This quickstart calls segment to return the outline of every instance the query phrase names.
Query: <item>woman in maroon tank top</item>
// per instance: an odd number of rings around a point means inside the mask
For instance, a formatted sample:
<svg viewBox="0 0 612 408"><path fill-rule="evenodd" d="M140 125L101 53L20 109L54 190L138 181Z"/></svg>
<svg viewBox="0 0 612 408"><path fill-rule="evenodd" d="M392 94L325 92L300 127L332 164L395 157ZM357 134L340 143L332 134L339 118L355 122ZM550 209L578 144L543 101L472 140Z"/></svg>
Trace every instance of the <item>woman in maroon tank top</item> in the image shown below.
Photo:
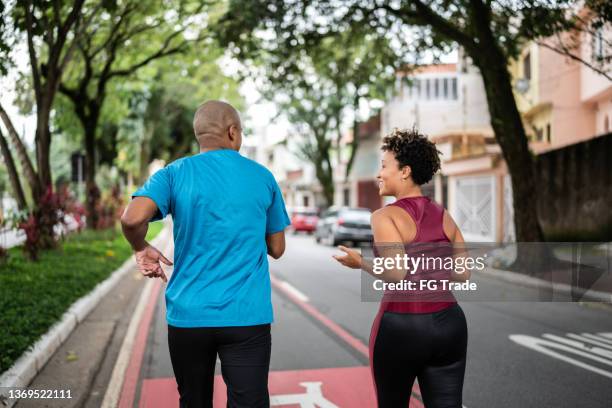
<svg viewBox="0 0 612 408"><path fill-rule="evenodd" d="M421 398L426 408L461 408L467 345L467 324L463 312L450 291L410 291L391 294L385 293L373 325L370 340L370 360L379 408L404 408L408 406L415 378L418 379ZM433 143L415 130L396 130L383 139L383 156L381 169L378 175L380 196L395 196L396 201L374 212L371 219L376 256L391 257L398 254L412 255L416 243L425 243L435 251L452 251L449 243L463 243L463 237L452 218L441 206L422 194L420 186L430 181L440 168L439 152ZM416 277L438 278L445 271L422 275L420 270L409 274L406 269L387 269L381 274L374 274L372 265L363 261L359 252L340 246L345 255L334 257L346 267L363 269L384 282L401 282ZM468 280L468 272L462 275L450 274L443 276L452 280Z"/></svg>

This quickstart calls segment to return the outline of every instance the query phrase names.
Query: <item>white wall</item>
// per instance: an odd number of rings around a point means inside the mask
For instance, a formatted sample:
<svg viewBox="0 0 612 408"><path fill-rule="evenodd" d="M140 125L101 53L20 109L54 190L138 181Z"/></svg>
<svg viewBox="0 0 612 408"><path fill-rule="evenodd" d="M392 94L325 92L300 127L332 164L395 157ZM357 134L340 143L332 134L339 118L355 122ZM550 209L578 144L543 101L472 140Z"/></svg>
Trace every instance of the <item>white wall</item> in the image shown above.
<svg viewBox="0 0 612 408"><path fill-rule="evenodd" d="M422 133L433 136L454 130L475 129L486 128L490 126L488 109L482 79L476 71L470 70L466 73L460 72L450 73L429 73L418 74L414 78L423 81L429 79L431 81L437 78L457 78L457 99L425 99L421 96L417 98L404 90L383 108L382 117L382 129L383 135L389 133L394 127L403 128L409 128L416 125Z"/></svg>
<svg viewBox="0 0 612 408"><path fill-rule="evenodd" d="M585 65L581 63L581 97L582 101L591 101L595 98L597 98L612 87L611 82L606 78ZM581 58L586 61L605 71L610 72L612 62L605 63L596 59L594 53L594 46L598 46L593 41L593 36L586 33L582 35L581 44ZM605 45L612 42L612 26L609 24L602 28L603 48L603 54L609 53L610 46Z"/></svg>

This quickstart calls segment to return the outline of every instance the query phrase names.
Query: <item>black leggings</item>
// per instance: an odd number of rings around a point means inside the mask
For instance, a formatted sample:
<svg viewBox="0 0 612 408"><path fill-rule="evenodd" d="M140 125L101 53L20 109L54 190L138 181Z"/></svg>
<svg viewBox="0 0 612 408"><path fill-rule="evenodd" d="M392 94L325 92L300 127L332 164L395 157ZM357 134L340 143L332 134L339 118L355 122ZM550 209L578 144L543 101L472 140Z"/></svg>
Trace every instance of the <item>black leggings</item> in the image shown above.
<svg viewBox="0 0 612 408"><path fill-rule="evenodd" d="M212 408L214 377L217 353L221 362L221 372L227 388L227 407L236 408L242 407L247 408L269 407L268 377L271 349L271 341L270 324L254 326L228 327L181 328L168 325L168 341L171 360L177 383L180 397L180 408Z"/></svg>
<svg viewBox="0 0 612 408"><path fill-rule="evenodd" d="M467 326L464 314L460 306L456 304L439 312L420 314L383 312L373 346L372 366L379 408L408 408L411 391L415 378L417 378L425 408L462 408L462 392L466 362L467 336Z"/></svg>

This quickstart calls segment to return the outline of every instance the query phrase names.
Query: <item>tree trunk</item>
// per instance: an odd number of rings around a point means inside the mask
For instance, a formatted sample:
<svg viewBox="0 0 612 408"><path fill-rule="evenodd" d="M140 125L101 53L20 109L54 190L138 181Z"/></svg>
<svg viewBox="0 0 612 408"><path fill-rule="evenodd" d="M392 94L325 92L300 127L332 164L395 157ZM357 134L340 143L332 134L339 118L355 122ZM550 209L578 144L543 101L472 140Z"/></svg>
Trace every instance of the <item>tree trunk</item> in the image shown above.
<svg viewBox="0 0 612 408"><path fill-rule="evenodd" d="M37 126L35 140L36 140L38 173L41 189L43 192L48 188L52 186L52 180L50 162L50 144L51 140L49 122L51 106L49 101L45 100L42 106L37 107L40 109L37 114Z"/></svg>
<svg viewBox="0 0 612 408"><path fill-rule="evenodd" d="M325 169L323 162L321 160L315 164L316 175L317 179L321 185L323 191L323 195L325 199L327 206L333 205L335 188L333 182L332 177L330 177L330 171Z"/></svg>
<svg viewBox="0 0 612 408"><path fill-rule="evenodd" d="M354 119L353 122L353 138L351 144L351 149L349 159L347 163L345 177L345 182L349 178L359 145L360 140L358 115L359 107L359 97L360 96L356 95L353 102Z"/></svg>
<svg viewBox="0 0 612 408"><path fill-rule="evenodd" d="M42 189L40 186L40 182L37 174L28 155L26 148L14 127L12 122L1 104L0 106L0 116L8 131L8 135L13 146L16 151L24 173L29 183L31 193L34 200L41 195Z"/></svg>
<svg viewBox="0 0 612 408"><path fill-rule="evenodd" d="M335 189L333 178L333 168L330 161L329 152L330 145L327 141L324 145L319 147L320 150L318 159L316 163L316 176L322 187L325 200L328 206L333 206Z"/></svg>
<svg viewBox="0 0 612 408"><path fill-rule="evenodd" d="M17 202L18 209L22 211L27 209L27 205L24 193L19 177L11 152L8 144L0 130L0 147L3 158L6 165L12 189L14 197Z"/></svg>
<svg viewBox="0 0 612 408"><path fill-rule="evenodd" d="M492 126L494 130L497 142L500 146L511 176L516 237L516 257L509 269L539 278L543 278L553 265L555 258L543 242L544 238L538 217L537 208L538 196L535 173L535 165L528 144L521 117L517 107L511 87L510 76L505 65L493 63L493 59L488 59L480 68L484 80Z"/></svg>
<svg viewBox="0 0 612 408"><path fill-rule="evenodd" d="M473 58L477 63L483 77L491 121L491 125L494 131L496 139L501 148L503 156L507 164L512 180L515 229L517 242L536 242L544 240L537 214L537 190L533 159L528 144L521 117L512 92L510 75L505 64L506 59L500 54L499 58L490 57L485 60L480 58Z"/></svg>
<svg viewBox="0 0 612 408"><path fill-rule="evenodd" d="M517 107L512 88L512 82L508 67L509 60L491 29L493 23L491 5L476 1L470 7L471 22L476 34L476 41L465 45L465 49L479 69L483 78L492 128L509 170L512 180L515 229L517 242L543 242L543 235L537 213L537 192L534 163L532 158L520 113ZM517 252L517 261L522 260L523 256Z"/></svg>
<svg viewBox="0 0 612 408"><path fill-rule="evenodd" d="M85 164L86 201L87 221L87 227L90 229L96 229L98 225L99 217L97 206L100 196L100 191L95 181L96 167L95 141L96 137L97 118L90 117L84 125L85 133Z"/></svg>
<svg viewBox="0 0 612 408"><path fill-rule="evenodd" d="M139 173L137 179L138 184L141 185L145 182L148 176L148 166L151 160L151 142L153 131L152 129L145 128L144 136L144 140L142 141L139 160Z"/></svg>

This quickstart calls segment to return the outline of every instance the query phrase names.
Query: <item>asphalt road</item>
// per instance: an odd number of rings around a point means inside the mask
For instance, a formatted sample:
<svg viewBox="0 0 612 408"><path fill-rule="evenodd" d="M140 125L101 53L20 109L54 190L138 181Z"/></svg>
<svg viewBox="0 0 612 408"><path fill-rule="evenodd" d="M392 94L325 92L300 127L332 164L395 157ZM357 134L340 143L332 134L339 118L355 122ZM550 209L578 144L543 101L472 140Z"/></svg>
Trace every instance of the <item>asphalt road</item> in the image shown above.
<svg viewBox="0 0 612 408"><path fill-rule="evenodd" d="M612 407L612 308L604 305L550 302L500 301L507 299L519 299L531 290L479 276L479 288L489 291L489 298L501 300L489 302L460 302L468 321L469 340L467 369L464 390L464 406L469 407ZM378 303L361 301L361 271L342 268L331 256L338 250L315 243L310 235L288 235L286 254L279 260L271 262L271 271L276 283L273 295L275 314L271 368L271 396L279 395L274 406L290 405L292 394L320 387L327 403L301 406L373 407L366 358L362 348L367 345L372 322ZM160 401L151 390L172 390L175 385L167 347L163 293L158 299L140 373L141 381L137 393L141 406L157 406L150 401ZM418 396L413 406L419 406Z"/></svg>

